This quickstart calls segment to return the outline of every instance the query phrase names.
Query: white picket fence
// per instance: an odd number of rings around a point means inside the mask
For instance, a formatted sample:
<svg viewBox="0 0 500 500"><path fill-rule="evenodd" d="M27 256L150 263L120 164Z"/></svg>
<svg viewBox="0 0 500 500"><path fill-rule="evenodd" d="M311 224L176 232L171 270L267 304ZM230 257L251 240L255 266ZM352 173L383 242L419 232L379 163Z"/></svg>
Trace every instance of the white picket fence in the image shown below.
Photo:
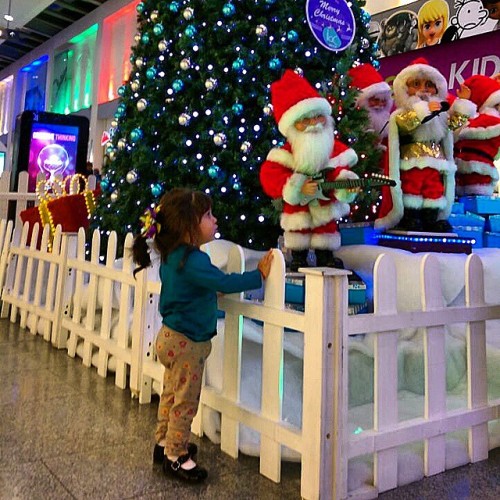
<svg viewBox="0 0 500 500"><path fill-rule="evenodd" d="M374 498L381 492L397 487L398 447L420 440L425 440L425 475L432 475L444 471L446 454L445 434L460 429L468 429L469 462L488 458L488 422L499 418L500 401L488 401L487 391L485 320L500 319L500 304L485 304L482 263L477 255L470 255L466 262L466 306L444 308L437 259L431 255L424 257L420 271L422 298L421 311L398 312L396 305L397 293L395 264L389 256L383 255L377 259L374 270L374 313L348 316L348 271L323 268L305 270L306 284L305 313L294 311L285 307L285 267L282 254L275 249L271 273L265 285L263 302L244 300L239 293L221 298L218 305L225 313L222 391L204 384L199 412L193 426L193 433L203 435L203 411L214 410L221 413L221 449L233 457L239 456L239 426L244 425L260 433L260 472L273 481L280 482L283 445L299 453L301 458L301 496L308 499ZM36 237L27 248L28 226L12 228L12 223L1 220L0 225L0 284L2 288L2 317L9 317L33 334L40 334L58 348L66 348L70 356L78 355L86 366L96 366L100 376L107 376L112 364L117 387L130 389L144 403L150 401L151 393L161 391L163 369L154 356L154 339L160 322L157 306L160 284L148 270L132 277L131 236L127 236L123 258L117 259L115 233L110 235L105 262L99 260L99 233L94 232L90 245L90 260L85 259L86 243L83 229L76 235L56 232L52 252L47 247L48 233L44 231L41 249L36 249ZM348 337L368 333L375 334L373 428L356 435L348 434ZM422 418L398 421L398 372L397 365L398 329L424 327L425 393L425 411ZM298 427L282 420L282 393L285 328L304 332L302 425ZM445 324L467 323L468 404L466 408L455 410L446 409L446 385ZM243 317L263 322L261 408L257 410L244 406L240 399ZM373 455L373 485L347 491L348 460L366 454ZM245 269L244 251L234 244L229 252L227 270L239 272ZM212 242L206 250L215 250L220 242Z"/></svg>

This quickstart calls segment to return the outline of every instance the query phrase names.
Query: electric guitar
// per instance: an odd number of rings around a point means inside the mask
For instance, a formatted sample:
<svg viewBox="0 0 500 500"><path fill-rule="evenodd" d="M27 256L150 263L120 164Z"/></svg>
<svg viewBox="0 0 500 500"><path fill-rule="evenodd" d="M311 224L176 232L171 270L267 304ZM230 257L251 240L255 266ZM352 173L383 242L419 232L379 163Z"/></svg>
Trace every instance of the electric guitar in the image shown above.
<svg viewBox="0 0 500 500"><path fill-rule="evenodd" d="M318 183L318 189L314 195L304 195L303 199L299 204L303 206L308 204L314 200L330 200L330 198L324 195L323 191L329 191L335 189L342 189L369 188L381 186L396 186L396 181L388 177L381 174L372 174L369 176L356 179L346 179L335 181L324 181L323 175L313 176L312 180Z"/></svg>

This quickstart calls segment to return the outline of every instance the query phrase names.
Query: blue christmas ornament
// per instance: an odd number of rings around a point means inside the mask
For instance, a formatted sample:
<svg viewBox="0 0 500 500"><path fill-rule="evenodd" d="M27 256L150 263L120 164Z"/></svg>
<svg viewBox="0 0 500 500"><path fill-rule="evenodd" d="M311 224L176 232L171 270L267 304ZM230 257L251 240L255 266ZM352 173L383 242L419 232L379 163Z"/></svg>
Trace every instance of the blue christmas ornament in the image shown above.
<svg viewBox="0 0 500 500"><path fill-rule="evenodd" d="M130 135L130 139L133 141L131 142L138 142L143 137L143 133L141 129L139 128L135 128L131 131Z"/></svg>
<svg viewBox="0 0 500 500"><path fill-rule="evenodd" d="M232 186L234 190L239 190L241 189L241 185L239 181L235 181Z"/></svg>
<svg viewBox="0 0 500 500"><path fill-rule="evenodd" d="M178 92L183 89L184 85L183 81L179 79L173 80L172 87L175 92Z"/></svg>
<svg viewBox="0 0 500 500"><path fill-rule="evenodd" d="M163 188L161 184L157 183L151 185L151 192L154 197L158 197L162 195L163 191Z"/></svg>
<svg viewBox="0 0 500 500"><path fill-rule="evenodd" d="M106 154L110 154L108 153L114 152L114 146L112 144L108 144L108 146L106 148Z"/></svg>
<svg viewBox="0 0 500 500"><path fill-rule="evenodd" d="M160 23L156 24L155 24L153 28L153 33L157 36L159 36L163 34L164 30L164 28L162 24Z"/></svg>
<svg viewBox="0 0 500 500"><path fill-rule="evenodd" d="M103 191L105 191L109 190L110 184L110 180L106 177L102 177L100 182L100 186Z"/></svg>
<svg viewBox="0 0 500 500"><path fill-rule="evenodd" d="M155 67L149 67L146 72L146 76L149 80L153 80L156 76L157 72Z"/></svg>
<svg viewBox="0 0 500 500"><path fill-rule="evenodd" d="M298 37L298 33L294 30L290 30L287 34L287 38L289 42L293 42L293 43L297 41L299 36Z"/></svg>
<svg viewBox="0 0 500 500"><path fill-rule="evenodd" d="M143 2L141 2L137 5L136 10L140 14L144 12L145 6Z"/></svg>
<svg viewBox="0 0 500 500"><path fill-rule="evenodd" d="M121 116L125 113L126 109L126 105L124 103L120 103L117 108L117 113Z"/></svg>
<svg viewBox="0 0 500 500"><path fill-rule="evenodd" d="M194 37L196 35L197 31L194 25L188 25L185 30L184 33L190 38Z"/></svg>
<svg viewBox="0 0 500 500"><path fill-rule="evenodd" d="M379 44L375 42L372 47L372 48L374 52L378 52L379 50Z"/></svg>
<svg viewBox="0 0 500 500"><path fill-rule="evenodd" d="M174 1L170 3L168 7L170 11L175 13L179 11L179 3L175 1Z"/></svg>
<svg viewBox="0 0 500 500"><path fill-rule="evenodd" d="M125 86L121 85L123 86L118 87L117 91L118 95L123 96L125 92Z"/></svg>
<svg viewBox="0 0 500 500"><path fill-rule="evenodd" d="M241 71L244 67L244 60L238 57L232 64L233 71L234 70L238 72Z"/></svg>
<svg viewBox="0 0 500 500"><path fill-rule="evenodd" d="M268 65L270 69L275 70L277 70L281 68L281 63L280 59L276 58L274 58L270 60Z"/></svg>
<svg viewBox="0 0 500 500"><path fill-rule="evenodd" d="M235 115L240 115L243 111L243 105L239 103L234 103L232 107L232 110Z"/></svg>
<svg viewBox="0 0 500 500"><path fill-rule="evenodd" d="M366 10L362 9L361 10L361 17L362 21L366 24L370 22L371 18L371 16Z"/></svg>
<svg viewBox="0 0 500 500"><path fill-rule="evenodd" d="M218 176L220 171L220 167L216 165L212 165L208 168L208 173L209 175L212 179L216 179Z"/></svg>
<svg viewBox="0 0 500 500"><path fill-rule="evenodd" d="M380 67L380 62L378 60L374 60L372 64L374 68L378 70Z"/></svg>
<svg viewBox="0 0 500 500"><path fill-rule="evenodd" d="M146 33L144 33L141 37L141 39L142 43L146 45L150 42L150 38L148 34Z"/></svg>
<svg viewBox="0 0 500 500"><path fill-rule="evenodd" d="M273 5L274 4L276 0L265 0L265 3L269 5Z"/></svg>
<svg viewBox="0 0 500 500"><path fill-rule="evenodd" d="M227 17L231 17L235 12L235 8L233 4L229 3L228 3L224 5L222 9L223 14Z"/></svg>

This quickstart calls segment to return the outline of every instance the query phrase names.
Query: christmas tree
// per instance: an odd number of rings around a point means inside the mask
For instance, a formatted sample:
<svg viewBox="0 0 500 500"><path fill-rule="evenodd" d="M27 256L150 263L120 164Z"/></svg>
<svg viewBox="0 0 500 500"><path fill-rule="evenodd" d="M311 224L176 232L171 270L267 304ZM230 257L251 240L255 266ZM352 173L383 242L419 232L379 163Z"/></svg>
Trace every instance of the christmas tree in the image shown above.
<svg viewBox="0 0 500 500"><path fill-rule="evenodd" d="M364 62L376 63L373 55L376 48L368 33L369 14L362 9L364 1L349 2L355 22L355 37L349 49L337 52L325 49L314 37L306 18L306 0L175 0L171 1L145 0L137 5L138 30L131 56L133 68L128 81L118 90L121 98L112 128L113 139L105 152L111 160L105 170L101 185L103 191L92 224L106 232L113 229L120 235L139 230L139 216L169 188L187 186L204 191L212 197L221 237L251 248L263 249L275 246L280 230L269 199L263 194L259 181L259 168L271 148L281 144L283 140L275 125L269 91L270 83L280 78L286 67L304 75L323 95L330 95L338 123L337 134L357 151L360 157L373 149L374 138L365 141L366 114L354 107L355 92L344 75L353 64ZM379 166L361 162L354 170L360 175ZM342 0L330 0L331 3L347 4Z"/></svg>

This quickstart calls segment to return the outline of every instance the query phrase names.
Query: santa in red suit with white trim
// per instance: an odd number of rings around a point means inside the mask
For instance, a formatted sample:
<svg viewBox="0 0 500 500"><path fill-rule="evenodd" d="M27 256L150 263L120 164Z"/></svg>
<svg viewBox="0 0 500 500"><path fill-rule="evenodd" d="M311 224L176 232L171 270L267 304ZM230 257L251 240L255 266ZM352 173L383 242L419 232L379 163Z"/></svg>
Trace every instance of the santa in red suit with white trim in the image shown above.
<svg viewBox="0 0 500 500"><path fill-rule="evenodd" d="M499 176L493 160L498 157L500 149L500 83L491 78L481 75L474 75L464 81L463 87L469 90L470 95L469 99L478 107L479 114L473 118L460 130L455 147L455 158L457 166L456 185L456 194L461 195L482 195L491 196L498 182Z"/></svg>
<svg viewBox="0 0 500 500"><path fill-rule="evenodd" d="M337 189L322 193L316 177L323 174L326 181L346 179L358 179L357 175L348 169L357 163L357 153L334 138L334 129L330 103L309 84L306 79L291 70L286 70L282 78L271 85L271 98L275 117L279 131L288 139L284 146L270 151L260 170L260 179L264 192L274 199L283 198L283 210L280 221L284 234L285 247L292 250L292 272L307 265L306 259L309 248L315 249L317 266L341 267L341 261L333 256L333 251L339 248L341 243L336 220L349 214L349 205L356 197L356 190Z"/></svg>
<svg viewBox="0 0 500 500"><path fill-rule="evenodd" d="M388 175L398 183L390 189L390 210L375 221L375 227L383 229L395 228L410 231L439 232L450 232L452 228L448 221L455 195L455 178L456 166L453 156L453 136L452 131L464 125L468 118L475 112L474 105L469 100L457 98L451 107L447 100L448 93L446 78L423 58L419 58L401 71L396 77L393 83L394 99L397 108L391 115L389 122L389 152Z"/></svg>

